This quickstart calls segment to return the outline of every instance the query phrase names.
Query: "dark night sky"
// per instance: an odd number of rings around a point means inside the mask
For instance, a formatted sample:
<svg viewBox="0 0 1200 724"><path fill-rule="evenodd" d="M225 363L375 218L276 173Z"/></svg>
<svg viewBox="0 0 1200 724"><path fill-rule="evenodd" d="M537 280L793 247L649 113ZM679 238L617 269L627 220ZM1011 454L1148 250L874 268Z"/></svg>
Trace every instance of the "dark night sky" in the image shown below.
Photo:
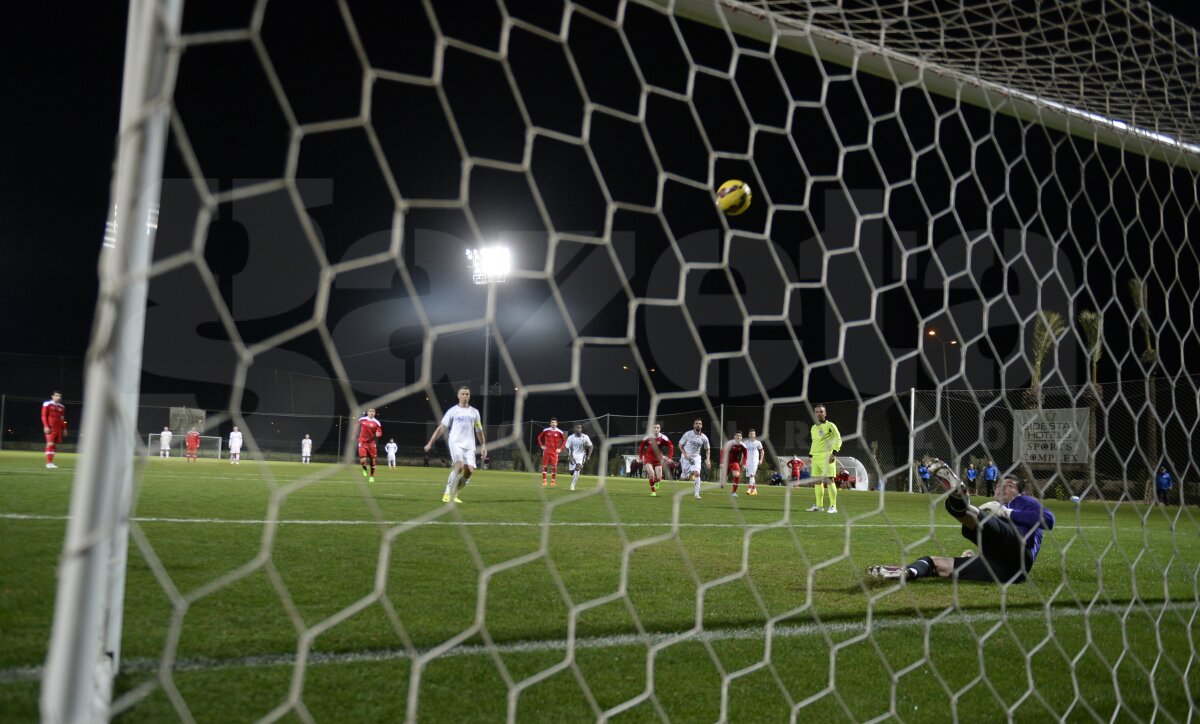
<svg viewBox="0 0 1200 724"><path fill-rule="evenodd" d="M95 266L105 219L116 129L126 8L106 3L92 3L68 9L50 4L28 9L27 28L54 28L54 33L18 32L4 48L5 67L15 70L5 122L0 228L4 261L0 266L0 303L9 312L0 317L0 352L81 355L86 347L96 290ZM218 136L192 138L200 155L219 159L207 167L221 166L217 186L226 188L237 179L273 176L285 149L277 140L283 122L238 109L239 84L207 88L197 68L247 62L220 49L194 49L186 55L179 82L190 94L177 100L185 118L202 117L216 125ZM380 184L359 178L360 162L370 154L361 136L349 134L339 138L315 138L305 148L298 177L334 178L333 204L311 211L326 234L323 239L334 262L386 247L386 237L372 245L362 240L389 225L390 203ZM289 33L275 32L269 18L264 38L280 55L280 73L301 122L351 113L358 103L353 64L309 61L310 47ZM547 143L536 149L533 164L557 228L598 230L604 219L592 202L596 191L580 184L583 155ZM395 87L375 97L375 117L390 121L379 125L384 152L441 166L446 141L435 128L423 128L415 109L431 109L432 98L410 88ZM465 91L455 98L453 80L447 82L457 114L487 116L487 126L462 125L472 151L498 159L519 161L520 132L502 98L485 98ZM501 172L477 171L472 180L472 204L484 225L490 213L508 215L507 224L524 213L536 227L537 214L526 195L497 191L512 186ZM705 203L703 194L683 187L667 189L665 212L676 236L714 227L718 219L687 211ZM209 243L228 253L211 254L215 272L248 254L234 222L237 212L224 208ZM404 69L420 56L421 32L400 43L412 52L393 49L386 38L373 39L367 22L363 35L373 62ZM349 319L355 309L387 301L369 282L335 291L334 320ZM630 201L643 201L648 193L634 150L617 166L601 168L607 179L620 178ZM681 133L655 140L666 164L694 177L693 157ZM276 311L258 326L248 322L238 330L249 340L266 336L268 326L302 321L309 308L302 304ZM427 195L453 194L459 181L453 177L400 178L396 179L404 195L417 188ZM526 290L507 289L504 303L525 317L536 315L545 289L530 284ZM896 348L912 347L909 337L920 321L902 314L882 322L887 343ZM617 228L638 231L637 255L648 254L658 240L647 219L630 214L619 217ZM627 101L618 77L618 67L588 87L617 108ZM529 107L538 125L570 131L576 120L558 108ZM400 323L379 344L395 359L421 330ZM426 211L410 219L410 232L422 226L466 231L461 219ZM583 331L589 334L619 334L625 322L622 313L593 315ZM476 79L490 70L471 56L448 59L447 74ZM808 219L781 214L772 234L804 237L813 233ZM613 145L635 149L628 127L614 121L592 129ZM831 270L845 286L882 282L836 260ZM850 189L879 187L879 176L851 163L845 179ZM187 238L188 226L181 221L172 240L167 219L160 231L160 257ZM1159 6L1196 25L1200 12L1192 2L1157 2ZM206 21L217 27L236 25L243 10L230 3L228 17L197 20L194 8L188 16L198 30ZM651 294L657 283L643 264L630 280L636 294ZM667 61L642 67L664 85L671 84L672 65ZM251 130L240 146L222 143L221 126ZM753 231L763 220L761 203L733 226ZM179 391L168 375L148 378L145 388L165 392ZM708 129L718 140L746 135L736 124ZM718 167L721 178L749 174L747 167L734 163ZM293 342L291 351L314 359L315 340ZM352 378L383 381L367 365L348 371ZM394 17L356 2L382 28ZM783 200L787 180L758 179ZM824 352L819 340L800 339L805 352L817 358ZM821 320L804 319L805 309L794 308L793 322L820 329ZM714 87L696 104L721 103L725 89ZM895 310L908 306L904 298L884 295L881 306ZM238 285L231 272L222 282L237 307ZM761 332L763 345L787 336L781 328ZM321 58L345 58L333 37ZM802 248L792 260L801 269L813 261ZM719 275L700 282L720 290L728 285ZM820 138L813 139L812 164L821 165ZM738 377L745 372L735 363L717 374ZM856 132L852 119L845 119L840 130L848 138ZM577 249L577 263L587 269L589 249ZM766 281L737 279L738 285L761 289ZM541 57L535 43L529 43L529 63ZM168 156L168 174L180 168L177 156ZM763 173L785 174L787 170L765 163ZM698 250L692 261L707 260L713 250ZM319 26L322 13L314 10L307 25ZM1000 282L981 277L985 292ZM720 342L705 338L709 351L721 349ZM638 323L654 325L652 309ZM372 344L362 343L363 359L368 359ZM604 54L603 40L596 40L595 54ZM547 70L543 82L555 84L555 75ZM811 223L827 223L816 210ZM557 271L568 279L571 272L560 264ZM666 118L679 110L665 107L661 111ZM417 286L431 281L415 273ZM359 253L349 240L365 243ZM341 354L357 353L339 343ZM819 185L814 194L834 191ZM911 206L919 206L917 199L903 198ZM240 90L252 93L251 81Z"/></svg>

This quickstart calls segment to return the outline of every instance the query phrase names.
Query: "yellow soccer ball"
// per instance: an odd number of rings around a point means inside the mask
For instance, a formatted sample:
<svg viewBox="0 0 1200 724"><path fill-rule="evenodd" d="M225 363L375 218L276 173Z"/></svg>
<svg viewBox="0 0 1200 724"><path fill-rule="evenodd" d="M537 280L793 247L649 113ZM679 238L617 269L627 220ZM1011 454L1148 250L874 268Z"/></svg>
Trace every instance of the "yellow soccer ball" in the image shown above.
<svg viewBox="0 0 1200 724"><path fill-rule="evenodd" d="M716 193L717 204L721 211L729 216L736 216L741 214L749 208L752 198L752 192L749 184L737 179L724 182L718 189Z"/></svg>

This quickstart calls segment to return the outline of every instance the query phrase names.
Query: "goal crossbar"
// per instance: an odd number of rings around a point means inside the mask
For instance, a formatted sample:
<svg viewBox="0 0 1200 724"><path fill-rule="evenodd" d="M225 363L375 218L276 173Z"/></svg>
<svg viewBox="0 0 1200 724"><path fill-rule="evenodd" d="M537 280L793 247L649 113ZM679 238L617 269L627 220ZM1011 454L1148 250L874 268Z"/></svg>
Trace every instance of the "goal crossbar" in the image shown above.
<svg viewBox="0 0 1200 724"><path fill-rule="evenodd" d="M1107 109L1108 101L1087 106L1074 99L1005 85L942 59L924 59L846 32L840 32L815 21L822 16L813 12L787 11L793 2L754 4L732 0L635 0L651 7L672 8L677 15L766 43L776 43L782 47L884 78L902 85L917 82L933 93L1172 164L1200 171L1200 129L1180 123L1161 128L1141 126L1133 117L1156 118L1168 101L1169 88L1159 102L1145 96L1130 96L1121 110L1126 119ZM1191 39L1192 49L1179 42L1177 51L1194 53L1198 33L1163 14L1178 36ZM844 28L856 27L847 13L837 16ZM1179 98L1196 92L1180 81ZM1079 76L1081 84L1089 79Z"/></svg>

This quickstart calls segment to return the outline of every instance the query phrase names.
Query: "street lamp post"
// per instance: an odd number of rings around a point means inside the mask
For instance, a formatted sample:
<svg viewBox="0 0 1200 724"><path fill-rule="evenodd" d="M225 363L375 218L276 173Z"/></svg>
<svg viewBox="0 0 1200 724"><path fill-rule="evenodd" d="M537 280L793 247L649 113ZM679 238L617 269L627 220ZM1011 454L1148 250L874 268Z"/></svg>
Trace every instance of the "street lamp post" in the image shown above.
<svg viewBox="0 0 1200 724"><path fill-rule="evenodd" d="M635 398L635 428L639 426L640 412L640 398L641 380L636 367L633 371L635 378L636 389ZM630 371L630 365L623 365L622 367L623 371Z"/></svg>
<svg viewBox="0 0 1200 724"><path fill-rule="evenodd" d="M927 336L940 344L943 372L941 383L943 391L948 383L948 375L946 351L947 342L943 341L938 335L936 329L930 328L927 332ZM947 421L947 428L953 445L953 425L948 396L946 396L946 402L945 406ZM952 339L947 343L951 346L957 346L957 339Z"/></svg>

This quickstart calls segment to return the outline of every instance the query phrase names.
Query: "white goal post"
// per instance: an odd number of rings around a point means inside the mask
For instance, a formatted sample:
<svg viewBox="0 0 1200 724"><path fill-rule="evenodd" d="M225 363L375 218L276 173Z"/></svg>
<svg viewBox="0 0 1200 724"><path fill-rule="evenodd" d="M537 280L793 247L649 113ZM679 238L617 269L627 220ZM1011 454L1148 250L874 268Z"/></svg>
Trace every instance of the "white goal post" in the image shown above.
<svg viewBox="0 0 1200 724"><path fill-rule="evenodd" d="M114 675L119 669L133 475L132 449L141 444L136 428L141 375L147 288L152 260L174 77L170 68L182 50L169 41L178 35L183 0L130 0L127 29L117 156L112 187L112 211L99 264L100 289L87 359L79 465L75 473L65 547L59 571L54 621L41 696L42 719L53 722L108 721Z"/></svg>
<svg viewBox="0 0 1200 724"><path fill-rule="evenodd" d="M513 434L487 441L498 449L521 443L522 418L543 395L573 396L589 420L609 412L596 399L633 398L634 420L695 401L717 448L726 433L725 402L753 398L765 452L786 478L790 452L806 448L811 420L801 420L829 389L846 390L831 415L848 443L838 458L865 505L849 514L833 558L815 558L793 587L799 609L769 611L764 596L780 593L753 584L750 547L786 527L796 545L817 526L841 525L832 515L796 524L796 491L783 493L780 512L694 521L684 492L666 521L633 522L604 487L618 484L608 456L640 438L645 431L595 434L596 498L607 500L613 520L579 522L580 529L613 524L620 588L590 600L570 597L558 571L548 566L572 627L563 633L563 659L525 677L511 676L489 627L488 586L515 568L550 562L557 504L542 499L542 536L530 555L485 563L471 539L486 520L464 520L446 483L445 509L435 500L418 522L377 505L375 492L394 482L361 488L377 524L385 529L380 560L428 523L463 533L477 568L478 612L463 630L430 647L412 641L387 597L397 582L385 564L363 598L315 622L301 614L272 558L276 523L288 496L302 494L310 480L271 482L263 546L252 562L228 567L218 580L167 593L176 607L156 671L117 701L116 714L166 690L174 711L191 720L187 696L172 681L184 615L196 598L266 570L299 641L289 689L265 719L309 719L305 672L320 636L370 606L380 604L406 646L406 719L438 718L419 709L430 662L464 645L484 650L500 666L509 721L516 719L521 694L569 668L599 720L627 712L667 719L654 687L671 685L654 674L670 645L702 643L720 678L720 720L725 720L732 686L769 669L795 720L817 717L810 705L853 718L833 673L840 652L862 639L879 649L877 622L907 593L864 587L865 629L847 639L818 620L822 641L832 645L827 688L794 702L772 660L772 635L814 611L815 576L850 564L853 532L886 527L896 564L949 528L946 518L912 535L890 519L882 484L908 475L923 452L940 454L955 468L1021 449L1059 409L1074 420L1069 443L1090 448L1086 462L1005 461L1005 472L1039 470L1049 485L1113 491L1112 507L1142 502L1146 473L1167 462L1197 471L1196 379L1172 374L1200 348L1194 318L1177 325L1169 309L1197 310L1195 219L1199 218L1200 126L1195 119L1197 34L1131 3L1102 4L1113 17L1090 18L1088 2L1054 14L1036 4L801 0L622 0L612 13L566 1L559 24L540 25L500 0L495 48L444 30L452 3L418 3L435 38L428 75L386 67L365 48L353 3L337 2L339 42L351 48L351 85L362 94L350 111L318 116L288 99L304 83L279 72L262 27L286 33L287 23L265 22L262 2L245 27L182 30L183 0L131 0L111 214L100 265L100 289L87 367L78 460L40 700L45 722L107 722L114 715L113 679L119 671L135 471L160 450L158 434L137 431L148 285L178 269L196 273L228 343L230 379L208 380L231 390L227 409L212 412L223 423L240 422L250 448L248 369L291 345L319 345L317 371L336 378L337 401L355 410L425 397L425 410L438 408L433 385L468 378L442 373L456 340L484 331L484 426L502 385L492 366L513 379ZM544 264L515 264L506 286L544 287L547 305L520 321L548 325L531 341L503 335L498 319L503 297L490 284L482 315L466 304L427 305L418 297L449 284L409 274L419 235L405 224L423 213L447 213L477 238L498 233L495 209L517 210L545 229ZM186 48L247 50L229 62L250 64L278 112L272 132L285 150L261 177L206 165L175 84ZM278 193L301 231L278 235L315 262L303 310L279 309L244 327L206 257L209 227L232 204ZM362 158L346 161L372 167L391 226L370 254L333 259L299 184L311 148L336 132L362 138ZM403 381L354 375L345 363L371 346L352 350L330 330L335 284L374 265L385 267L389 291L397 274L414 308L405 328L377 345L388 354L411 349ZM593 695L576 662L576 622L597 607L624 604L634 622L611 638L645 644L647 684L626 699ZM442 131L461 176L446 197L396 180L407 171L385 154L382 89L429 93L430 118L419 117L416 144ZM627 585L630 560L658 534L674 542L695 586L695 626L677 632L642 625ZM496 95L517 119L520 153L506 156L462 130L485 95L469 99L446 91L448 58L467 58L497 70ZM707 630L719 585L746 586L764 658L727 670ZM896 692L915 681L950 697L952 717L963 699L996 694L982 669L963 691L933 668L930 619L911 649L917 654L894 671L887 660L891 707L872 718L903 718ZM174 252L154 255L167 135L192 196L189 234ZM743 566L725 578L705 580L679 532L743 529ZM681 72L666 81L645 72L658 66L626 34L626 14L657 13L651 32L677 53ZM515 70L515 37L560 58L558 94ZM753 177L754 204L740 217L699 214L722 180ZM652 271L642 267L642 244L626 258L620 222L635 216L661 238L661 261ZM542 339L570 349L562 378L517 380ZM528 207L479 201L489 173L513 175ZM875 415L881 427L907 434L907 459L877 454L863 419ZM1073 602L1069 583L1014 602L1050 619L1053 608ZM582 69L586 60L612 60L634 90L624 96ZM574 317L578 299L612 300L620 323ZM651 361L639 345L656 337L652 324L682 332L668 353ZM167 589L172 583L136 519L133 537L156 575L150 579ZM584 373L594 348L631 353L628 366ZM560 147L578 166L549 166L561 189L534 172ZM1030 650L1017 646L1015 669L1031 670L1035 654L1064 651L1058 642ZM613 288L595 296L566 278L579 269ZM730 315L706 330L700 293L725 300L710 315ZM557 128L549 106L578 111L578 130ZM770 380L763 371L772 358L793 360L798 370ZM902 497L931 519L944 514L932 497ZM952 588L973 645L999 631L973 625ZM689 44L681 25L699 22L714 45ZM1129 380L1105 389L1096 378L1099 361ZM804 55L807 78L791 78L781 57ZM602 214L564 213L586 192ZM1070 548L1082 533L1065 520L1061 539L1046 545ZM1011 327L1011 344L1002 350L992 335L993 322ZM202 63L187 67L211 88L222 82ZM618 179L645 152L645 179ZM223 455L224 440L202 435L202 451ZM747 101L753 72L773 86ZM669 156L673 142L691 142L687 162ZM997 719L1041 697L1026 691L1013 709L994 709ZM1195 599L1196 567L1186 560L1172 569L1190 578ZM769 177L767 155L791 164L779 176ZM1129 259L1148 247L1155 271ZM171 456L183 455L185 433L175 432ZM1128 41L1112 47L1112 30L1130 28ZM1064 717L1080 716L1088 703L1071 702ZM1092 607L1071 609L1091 627ZM1097 473L1101 449L1116 463ZM338 417L339 444L354 443ZM543 371L556 366L551 353L536 361ZM723 326L732 346L712 345ZM1103 321L1120 327L1111 338L1100 333ZM1010 603L1002 591L996 608L1005 617ZM562 265L572 245L588 250ZM226 180L261 179L230 190ZM612 455L628 471L631 455Z"/></svg>
<svg viewBox="0 0 1200 724"><path fill-rule="evenodd" d="M198 450L198 457L214 458L221 459L224 441L220 436L213 436L201 435ZM186 452L186 434L174 433L169 444L170 453L172 457L183 457ZM149 433L147 437L146 456L157 456L161 450L162 440L162 433Z"/></svg>

